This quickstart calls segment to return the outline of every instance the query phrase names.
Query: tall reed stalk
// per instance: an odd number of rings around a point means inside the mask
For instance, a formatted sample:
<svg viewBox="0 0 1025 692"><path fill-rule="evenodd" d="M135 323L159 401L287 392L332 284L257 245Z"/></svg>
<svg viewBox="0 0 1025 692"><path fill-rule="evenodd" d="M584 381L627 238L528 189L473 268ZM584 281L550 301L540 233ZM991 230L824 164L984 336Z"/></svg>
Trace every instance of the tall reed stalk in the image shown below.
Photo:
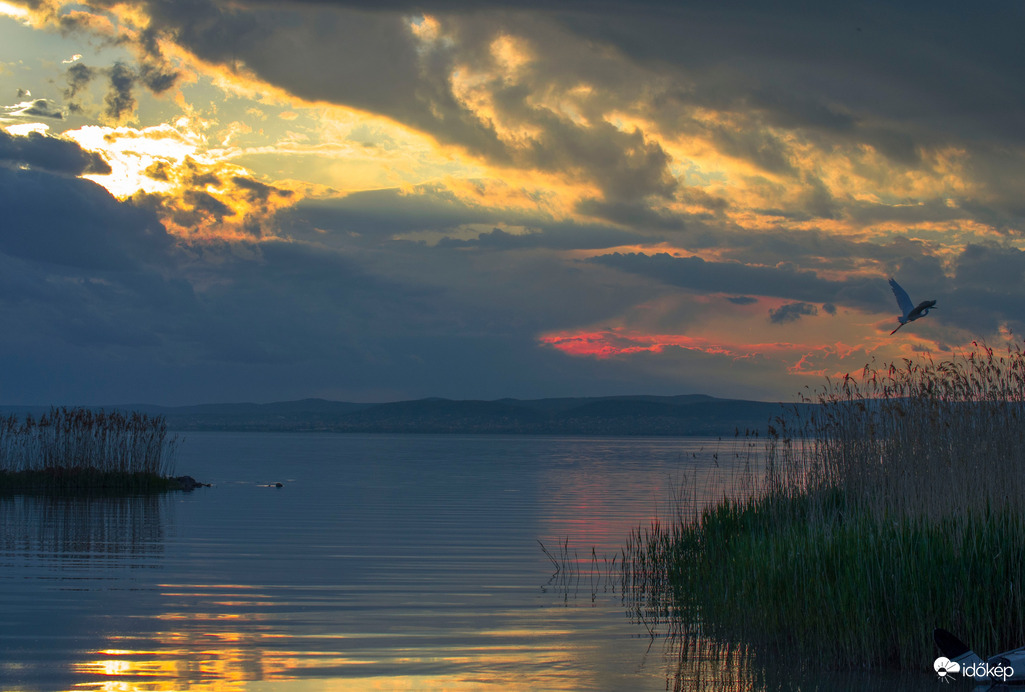
<svg viewBox="0 0 1025 692"><path fill-rule="evenodd" d="M875 516L924 516L932 518L1019 506L1025 498L1025 474L1019 472L1025 459L1025 356L1020 347L1011 347L1001 354L976 343L972 351L944 362L906 360L877 370L867 366L860 375L829 380L814 400L816 407L796 407L776 421L778 427L771 427L767 452L767 481L772 492L790 495L825 488L837 490L871 510Z"/></svg>
<svg viewBox="0 0 1025 692"><path fill-rule="evenodd" d="M623 573L640 619L669 623L675 633L733 643L827 668L924 668L936 657L930 634L937 625L956 632L983 655L1025 645L1025 355L1018 346L1001 353L976 343L971 351L940 363L906 361L828 381L809 405L792 408L773 421L765 447L765 475L747 491L670 522L637 529L624 550Z"/></svg>
<svg viewBox="0 0 1025 692"><path fill-rule="evenodd" d="M48 413L36 418L29 416L22 418L13 415L0 418L0 473L61 471L66 472L90 470L105 473L130 474L148 474L168 478L173 471L177 439L168 437L167 423L162 416L153 417L134 412L130 413L95 411L83 408L52 408Z"/></svg>

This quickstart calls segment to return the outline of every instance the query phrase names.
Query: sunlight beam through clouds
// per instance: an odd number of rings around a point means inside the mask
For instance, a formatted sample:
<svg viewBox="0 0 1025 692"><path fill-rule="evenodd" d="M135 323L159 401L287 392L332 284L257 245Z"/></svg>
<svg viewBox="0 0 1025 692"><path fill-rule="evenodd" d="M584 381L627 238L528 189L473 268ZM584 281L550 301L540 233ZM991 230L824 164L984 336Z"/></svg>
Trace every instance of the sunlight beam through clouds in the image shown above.
<svg viewBox="0 0 1025 692"><path fill-rule="evenodd" d="M26 19L29 15L29 11L28 9L17 4L0 0L0 15L22 19Z"/></svg>
<svg viewBox="0 0 1025 692"><path fill-rule="evenodd" d="M166 124L140 129L121 127L87 126L76 130L64 132L64 136L76 142L86 150L102 153L113 169L111 174L86 176L104 187L117 197L123 199L130 197L137 192L154 193L168 193L175 187L166 173L160 174L160 170L180 167L189 157L211 166L213 161L199 153L205 144L201 136L188 130L187 121L182 121L182 129Z"/></svg>

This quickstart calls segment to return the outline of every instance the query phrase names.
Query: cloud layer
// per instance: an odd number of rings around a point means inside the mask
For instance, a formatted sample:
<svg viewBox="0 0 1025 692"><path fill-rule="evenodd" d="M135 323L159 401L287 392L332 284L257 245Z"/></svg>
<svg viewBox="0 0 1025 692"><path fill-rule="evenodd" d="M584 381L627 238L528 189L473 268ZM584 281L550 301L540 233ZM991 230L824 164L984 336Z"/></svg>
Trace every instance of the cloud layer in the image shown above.
<svg viewBox="0 0 1025 692"><path fill-rule="evenodd" d="M37 32L40 53L0 73L0 88L12 97L0 116L0 253L10 290L0 308L21 329L4 354L25 366L0 391L0 399L182 402L320 396L376 399L434 395L483 397L695 391L783 399L817 377L860 367L870 359L948 352L974 340L1005 341L1024 330L1025 143L1021 137L1019 11L1008 4L968 16L954 4L871 4L848 8L732 3L726 8L665 3L534 3L188 2L87 3L28 2L28 27L11 22L5 30ZM937 299L941 310L890 339L897 309L885 283L896 275L915 300ZM45 374L44 356L70 375L61 382Z"/></svg>

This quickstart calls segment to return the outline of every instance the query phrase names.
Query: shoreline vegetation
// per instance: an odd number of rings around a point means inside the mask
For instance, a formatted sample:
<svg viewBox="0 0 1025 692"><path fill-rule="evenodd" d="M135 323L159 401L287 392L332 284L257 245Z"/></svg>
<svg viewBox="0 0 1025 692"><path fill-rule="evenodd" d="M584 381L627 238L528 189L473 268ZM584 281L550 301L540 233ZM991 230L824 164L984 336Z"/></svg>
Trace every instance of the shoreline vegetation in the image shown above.
<svg viewBox="0 0 1025 692"><path fill-rule="evenodd" d="M635 529L623 551L622 574L624 594L632 594L635 615L652 633L661 626L681 647L681 663L691 642L702 641L729 651L747 650L756 660L796 662L825 669L867 669L930 670L935 655L932 628L941 627L956 633L980 653L1007 650L1025 645L1025 354L1016 346L1001 354L976 343L972 351L939 363L906 361L831 380L815 395L816 406L790 409L775 419L764 442L740 437L748 455L747 470L734 478L738 489L699 511L690 512L679 502L675 519ZM756 444L764 444L765 467L759 473L749 464Z"/></svg>
<svg viewBox="0 0 1025 692"><path fill-rule="evenodd" d="M84 408L52 408L49 412L37 417L0 416L0 493L116 494L161 492L175 490L189 490L204 485L187 476L172 476L179 439L175 436L169 437L167 424L163 417L134 413L96 411Z"/></svg>

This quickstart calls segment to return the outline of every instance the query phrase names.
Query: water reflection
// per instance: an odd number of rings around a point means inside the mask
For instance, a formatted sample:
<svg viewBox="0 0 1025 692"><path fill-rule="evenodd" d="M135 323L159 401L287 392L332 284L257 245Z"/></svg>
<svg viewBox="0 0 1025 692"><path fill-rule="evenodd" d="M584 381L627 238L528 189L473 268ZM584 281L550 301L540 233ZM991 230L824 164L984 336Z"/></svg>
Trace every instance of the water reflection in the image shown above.
<svg viewBox="0 0 1025 692"><path fill-rule="evenodd" d="M711 472L721 460L708 459L681 484L691 450L714 450L715 441L399 436L190 434L178 466L216 485L208 491L143 498L2 498L0 505L0 688L7 690L174 690L511 689L722 689L723 680L742 690L776 690L765 666L703 656L633 619L617 577L619 549L632 527L670 509L671 488L711 487ZM552 552L562 545L570 563L552 583L544 582L556 570L537 545L539 537ZM263 487L280 479L283 489Z"/></svg>
<svg viewBox="0 0 1025 692"><path fill-rule="evenodd" d="M119 563L145 565L162 552L164 539L163 515L167 510L167 498L154 495L127 497L72 497L56 495L17 495L0 498L0 561L16 556L54 563L74 563L85 566L92 562L99 562L103 568Z"/></svg>
<svg viewBox="0 0 1025 692"><path fill-rule="evenodd" d="M0 497L0 574L2 578L3 605L0 625L0 686L5 690L65 689L75 681L67 670L82 653L72 643L82 635L102 638L105 614L120 611L119 600L139 598L135 590L147 580L146 574L161 565L166 542L165 527L171 505L166 498L151 495L134 497L29 495Z"/></svg>
<svg viewBox="0 0 1025 692"><path fill-rule="evenodd" d="M832 671L815 661L786 660L773 653L740 643L719 641L696 634L693 626L673 622L646 605L639 605L635 594L622 590L625 582L608 573L606 567L579 561L566 563L552 574L544 588L551 590L567 608L591 608L597 603L615 603L637 629L646 633L648 644L640 666L663 669L665 689L684 692L889 692L895 691L920 692L937 690L939 679L930 671ZM947 681L960 683L946 689L994 692L1010 688L999 686L975 686L969 681ZM560 545L553 554L560 561L568 549Z"/></svg>
<svg viewBox="0 0 1025 692"><path fill-rule="evenodd" d="M667 689L690 692L888 692L895 690L918 692L937 690L938 679L930 672L844 671L827 671L813 661L781 660L770 652L760 651L741 645L709 641L696 636L680 637L666 637L663 643L667 668ZM970 689L970 687L955 686L949 689Z"/></svg>
<svg viewBox="0 0 1025 692"><path fill-rule="evenodd" d="M551 575L542 588L556 596L565 607L593 607L597 604L616 604L649 643L642 666L663 669L666 689L694 692L808 692L814 690L845 692L888 692L895 690L936 690L937 677L929 670L905 672L881 671L830 671L818 661L781 660L778 655L735 642L724 642L701 636L698 624L677 622L671 593L623 571L622 554L606 548L609 536L623 537L638 529L638 522L618 513L619 506L608 502L607 497L662 493L650 501L651 519L640 524L641 530L654 524L680 521L725 496L746 496L758 487L760 443L740 439L735 444L713 441L681 458L666 476L664 484L653 487L650 477L639 477L635 467L611 467L595 474L587 472L601 462L551 472L547 477L560 504L547 506L553 536L539 545L551 568ZM557 508L571 507L575 515L568 520ZM931 628L925 627L922 635L931 639Z"/></svg>

